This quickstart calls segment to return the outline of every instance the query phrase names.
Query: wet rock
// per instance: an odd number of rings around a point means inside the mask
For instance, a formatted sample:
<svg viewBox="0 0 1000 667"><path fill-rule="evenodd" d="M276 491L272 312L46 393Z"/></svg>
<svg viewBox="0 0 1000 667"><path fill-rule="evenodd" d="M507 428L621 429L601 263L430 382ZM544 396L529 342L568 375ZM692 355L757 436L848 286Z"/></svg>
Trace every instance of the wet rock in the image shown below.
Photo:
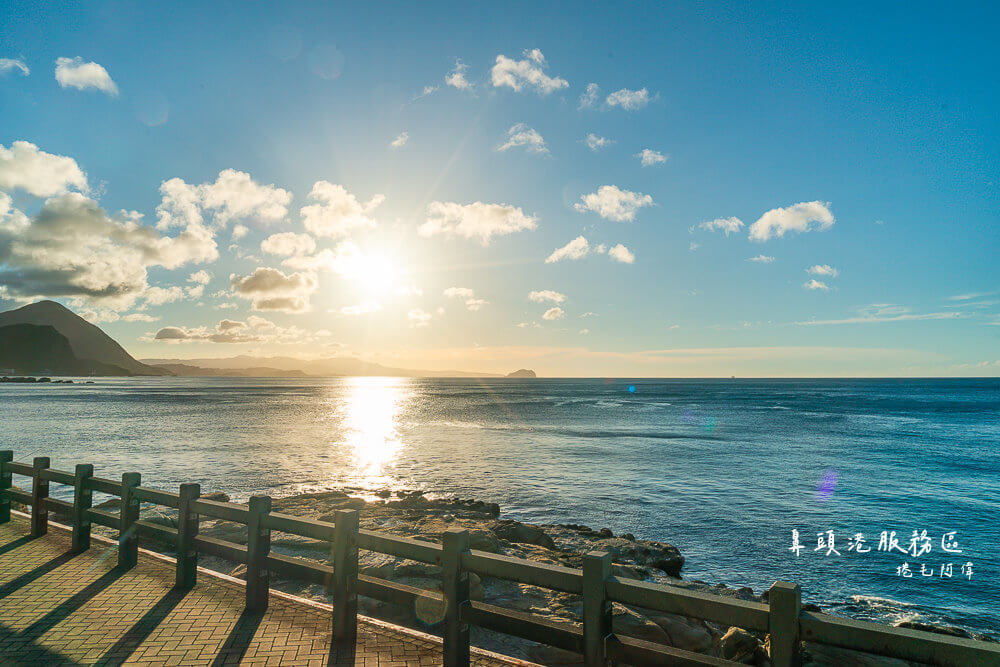
<svg viewBox="0 0 1000 667"><path fill-rule="evenodd" d="M620 538L603 539L596 542L593 548L608 551L615 562L632 562L658 569L670 576L679 576L685 560L677 548L670 544L646 540L629 540Z"/></svg>
<svg viewBox="0 0 1000 667"><path fill-rule="evenodd" d="M904 621L894 624L898 628L904 628L918 630L957 637L972 639L973 635L967 631L961 628L952 626L943 626L913 621Z"/></svg>
<svg viewBox="0 0 1000 667"><path fill-rule="evenodd" d="M732 627L719 639L719 653L722 658L735 662L746 664L762 664L767 658L764 647L757 638L741 628Z"/></svg>
<svg viewBox="0 0 1000 667"><path fill-rule="evenodd" d="M511 520L500 520L491 525L491 530L499 538L510 542L532 544L551 549L556 549L556 544L540 527Z"/></svg>

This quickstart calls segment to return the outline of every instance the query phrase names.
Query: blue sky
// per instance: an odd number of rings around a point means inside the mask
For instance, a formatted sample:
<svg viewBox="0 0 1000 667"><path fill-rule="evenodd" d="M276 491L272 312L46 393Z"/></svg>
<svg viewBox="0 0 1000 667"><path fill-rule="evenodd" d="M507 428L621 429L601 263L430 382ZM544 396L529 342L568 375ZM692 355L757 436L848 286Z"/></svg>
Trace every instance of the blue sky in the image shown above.
<svg viewBox="0 0 1000 667"><path fill-rule="evenodd" d="M194 4L164 6L98 3L73 8L4 3L0 24L0 294L5 307L45 297L58 299L97 322L136 356L194 358L239 355L358 356L392 365L501 371L526 366L548 375L996 375L1000 364L1000 279L995 261L1000 194L997 11L969 5L929 6L670 6L577 4L469 5ZM545 262L554 251L583 236L587 256ZM585 142L590 134L608 141L595 149Z"/></svg>

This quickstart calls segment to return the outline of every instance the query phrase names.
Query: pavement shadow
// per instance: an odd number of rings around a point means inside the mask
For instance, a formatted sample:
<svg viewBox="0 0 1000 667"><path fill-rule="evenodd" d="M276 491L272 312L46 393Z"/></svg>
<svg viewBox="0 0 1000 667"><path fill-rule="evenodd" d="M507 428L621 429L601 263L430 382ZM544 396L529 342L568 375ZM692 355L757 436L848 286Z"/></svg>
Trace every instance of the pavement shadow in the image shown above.
<svg viewBox="0 0 1000 667"><path fill-rule="evenodd" d="M134 624L129 628L121 638L96 661L95 665L106 666L117 666L123 664L142 643L154 632L159 625L183 599L188 591L173 589L162 598Z"/></svg>
<svg viewBox="0 0 1000 667"><path fill-rule="evenodd" d="M75 557L75 554L69 553L64 553L37 567L30 571L16 577L0 586L0 599L4 598L21 588L29 584L70 561Z"/></svg>
<svg viewBox="0 0 1000 667"><path fill-rule="evenodd" d="M31 636L40 636L64 620L81 607L88 601L112 584L122 576L124 572L116 568L109 571L77 593L58 605L24 630L24 634Z"/></svg>
<svg viewBox="0 0 1000 667"><path fill-rule="evenodd" d="M220 667L224 665L238 665L242 660L248 648L252 642L255 634L262 620L264 614L257 612L251 612L244 610L212 663L212 667Z"/></svg>

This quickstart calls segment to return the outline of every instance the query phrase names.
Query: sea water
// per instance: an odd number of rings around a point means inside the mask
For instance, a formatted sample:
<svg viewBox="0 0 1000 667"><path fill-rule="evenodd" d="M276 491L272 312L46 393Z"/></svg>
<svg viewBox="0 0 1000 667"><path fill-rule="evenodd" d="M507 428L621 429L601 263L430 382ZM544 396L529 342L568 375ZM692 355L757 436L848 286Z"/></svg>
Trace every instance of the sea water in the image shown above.
<svg viewBox="0 0 1000 667"><path fill-rule="evenodd" d="M415 489L500 503L504 516L537 523L579 523L675 544L685 557L684 578L764 590L776 579L800 583L805 600L821 604L828 611L889 622L904 620L954 624L1000 637L1000 379L816 380L669 380L591 379L543 380L366 378L279 379L189 378L94 378L94 384L48 385L0 384L0 447L15 450L16 461L50 455L53 467L70 470L76 462L91 462L102 477L139 470L145 485L174 490L180 482L200 482L204 490L225 491L239 501L258 491L278 495L350 487L365 495L380 489ZM899 548L887 548L893 531Z"/></svg>

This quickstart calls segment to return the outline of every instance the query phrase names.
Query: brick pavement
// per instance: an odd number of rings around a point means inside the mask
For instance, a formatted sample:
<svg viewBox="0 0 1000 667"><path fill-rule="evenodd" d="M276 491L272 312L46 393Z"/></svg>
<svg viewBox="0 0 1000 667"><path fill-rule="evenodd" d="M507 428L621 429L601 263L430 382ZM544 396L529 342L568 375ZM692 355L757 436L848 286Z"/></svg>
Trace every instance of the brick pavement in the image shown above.
<svg viewBox="0 0 1000 667"><path fill-rule="evenodd" d="M239 583L199 573L198 585L187 593L173 590L173 564L141 552L138 567L124 573L116 569L116 547L95 540L89 551L74 557L68 554L70 536L54 528L43 538L28 540L28 522L15 516L9 524L0 525L0 664L9 664L280 665L362 665L366 667L410 667L441 664L440 643L424 635L373 622L359 621L357 645L331 650L331 612L301 600L272 594L268 610L262 616L243 613L244 589ZM514 665L490 655L473 653L473 665Z"/></svg>

